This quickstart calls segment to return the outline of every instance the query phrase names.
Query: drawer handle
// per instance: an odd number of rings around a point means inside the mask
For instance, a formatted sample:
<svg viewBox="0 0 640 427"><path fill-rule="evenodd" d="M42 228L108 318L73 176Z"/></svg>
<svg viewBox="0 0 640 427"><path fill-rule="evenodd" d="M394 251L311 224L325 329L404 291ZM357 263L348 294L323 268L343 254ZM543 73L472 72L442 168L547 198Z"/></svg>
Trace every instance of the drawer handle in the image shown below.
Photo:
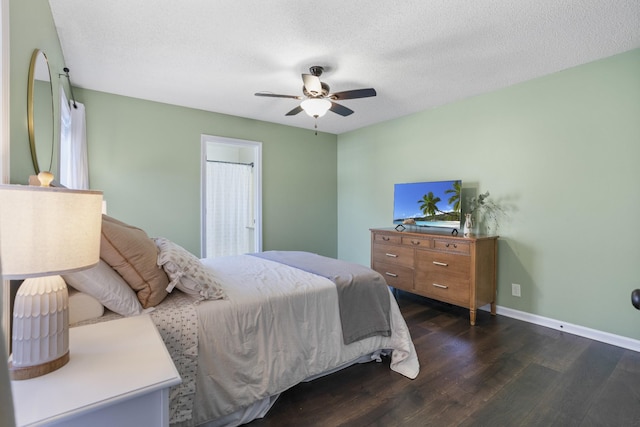
<svg viewBox="0 0 640 427"><path fill-rule="evenodd" d="M436 265L441 266L447 267L449 265L446 263L435 261L431 262Z"/></svg>
<svg viewBox="0 0 640 427"><path fill-rule="evenodd" d="M414 240L413 240L410 242L414 245L420 245L420 241Z"/></svg>
<svg viewBox="0 0 640 427"><path fill-rule="evenodd" d="M437 284L435 283L431 284L435 287L437 287L443 289L448 289L448 286Z"/></svg>
<svg viewBox="0 0 640 427"><path fill-rule="evenodd" d="M398 256L398 255L390 253L388 253L384 254L388 257L397 258Z"/></svg>
<svg viewBox="0 0 640 427"><path fill-rule="evenodd" d="M450 243L446 243L446 246L447 248L450 247L451 244ZM457 244L453 244L451 245L455 248L457 248Z"/></svg>
<svg viewBox="0 0 640 427"><path fill-rule="evenodd" d="M393 273L387 272L385 272L385 275L396 278L398 277L398 275Z"/></svg>
<svg viewBox="0 0 640 427"><path fill-rule="evenodd" d="M382 236L382 240L387 241L391 240L390 239L390 238L386 236Z"/></svg>

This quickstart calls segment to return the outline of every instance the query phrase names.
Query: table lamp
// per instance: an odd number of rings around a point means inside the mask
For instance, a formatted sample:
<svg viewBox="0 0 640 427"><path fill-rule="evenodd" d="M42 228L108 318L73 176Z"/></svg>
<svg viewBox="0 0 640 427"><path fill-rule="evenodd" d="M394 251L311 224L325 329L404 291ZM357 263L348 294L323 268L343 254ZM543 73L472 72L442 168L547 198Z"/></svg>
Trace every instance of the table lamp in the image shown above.
<svg viewBox="0 0 640 427"><path fill-rule="evenodd" d="M12 353L9 367L10 379L21 380L42 376L63 366L69 361L68 305L68 293L65 282L59 275L92 267L99 263L102 201L102 192L19 185L0 185L0 266L3 279L26 279L19 288L14 301L12 339Z"/></svg>

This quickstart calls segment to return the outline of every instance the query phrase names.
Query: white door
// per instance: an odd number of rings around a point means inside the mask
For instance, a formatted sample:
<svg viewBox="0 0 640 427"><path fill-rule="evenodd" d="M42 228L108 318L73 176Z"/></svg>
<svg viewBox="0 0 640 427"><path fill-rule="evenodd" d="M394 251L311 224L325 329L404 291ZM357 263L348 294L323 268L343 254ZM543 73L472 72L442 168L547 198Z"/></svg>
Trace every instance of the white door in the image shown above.
<svg viewBox="0 0 640 427"><path fill-rule="evenodd" d="M203 257L212 257L262 251L261 226L261 142L241 140L207 135L202 135L202 244L201 251Z"/></svg>

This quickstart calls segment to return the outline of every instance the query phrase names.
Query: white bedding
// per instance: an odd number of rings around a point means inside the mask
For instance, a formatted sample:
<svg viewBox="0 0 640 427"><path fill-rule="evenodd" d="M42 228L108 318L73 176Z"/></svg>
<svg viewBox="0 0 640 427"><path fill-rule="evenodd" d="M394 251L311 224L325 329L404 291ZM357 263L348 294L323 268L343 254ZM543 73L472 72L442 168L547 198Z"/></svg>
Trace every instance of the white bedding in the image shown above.
<svg viewBox="0 0 640 427"><path fill-rule="evenodd" d="M307 379L353 362L363 356L381 349L392 349L391 369L409 378L415 378L419 371L418 359L405 322L394 299L391 297L391 337L374 336L348 345L343 344L335 285L328 279L271 261L245 255L201 260L223 285L227 300L203 301L197 305L198 323L198 360L195 403L190 425L199 425L250 406L255 402L277 394Z"/></svg>
<svg viewBox="0 0 640 427"><path fill-rule="evenodd" d="M390 316L392 333L390 337L375 336L347 345L343 344L336 285L328 279L271 261L246 255L201 260L213 272L224 288L228 299L198 301L177 290L149 312L182 378L182 383L172 388L170 394L170 419L173 427L210 426L234 426L264 416L280 393L301 382L321 376L352 364L379 359L380 350L391 350L391 369L411 379L418 375L419 367L417 356L408 329L395 300L391 298ZM112 320L122 316L111 311L101 317L87 320L76 325Z"/></svg>

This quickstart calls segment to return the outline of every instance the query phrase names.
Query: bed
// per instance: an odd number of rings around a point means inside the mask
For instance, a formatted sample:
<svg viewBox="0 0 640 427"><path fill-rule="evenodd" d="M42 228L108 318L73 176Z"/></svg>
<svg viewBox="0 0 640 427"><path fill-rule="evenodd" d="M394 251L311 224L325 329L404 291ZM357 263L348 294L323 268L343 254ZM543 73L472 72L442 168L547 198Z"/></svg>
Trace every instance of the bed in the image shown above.
<svg viewBox="0 0 640 427"><path fill-rule="evenodd" d="M70 287L70 316L73 326L146 313L153 319L182 378L182 383L170 391L170 419L173 426L231 426L243 424L265 415L281 393L299 383L332 373L356 363L380 361L382 356L390 356L390 369L410 379L418 376L419 364L408 329L397 305L382 277L365 267L304 252L271 252L205 259L199 259L168 239L148 237L144 231L105 216L100 264L92 269L63 276Z"/></svg>

